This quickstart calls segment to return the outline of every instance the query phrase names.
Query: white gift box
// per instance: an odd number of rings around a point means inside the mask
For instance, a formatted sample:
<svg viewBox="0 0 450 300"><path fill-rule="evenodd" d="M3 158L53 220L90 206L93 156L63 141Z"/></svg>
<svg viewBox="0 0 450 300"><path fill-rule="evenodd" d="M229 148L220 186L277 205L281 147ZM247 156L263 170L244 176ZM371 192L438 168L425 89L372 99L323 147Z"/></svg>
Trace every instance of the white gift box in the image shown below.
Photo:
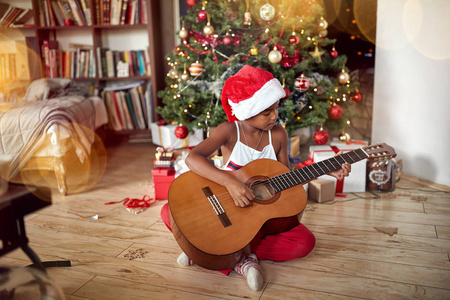
<svg viewBox="0 0 450 300"><path fill-rule="evenodd" d="M203 139L203 131L199 129L194 128L194 134L189 133L187 137L183 139L180 139L175 136L175 129L178 125L164 125L160 126L159 123L155 122L150 124L153 145L154 144L165 147L173 146L175 150L176 149L191 147L198 145Z"/></svg>
<svg viewBox="0 0 450 300"><path fill-rule="evenodd" d="M351 164L351 171L349 176L345 177L343 181L343 186L340 182L338 185L336 178L332 176L326 175L320 176L321 179L333 180L335 184L336 193L363 192L365 192L366 188L366 176L367 159ZM336 154L332 147L336 147L337 149L341 150L345 153L363 147L359 144L352 144L348 145L340 142L338 142L333 145L328 145L310 146L310 153L311 157L315 163L328 159L332 157Z"/></svg>

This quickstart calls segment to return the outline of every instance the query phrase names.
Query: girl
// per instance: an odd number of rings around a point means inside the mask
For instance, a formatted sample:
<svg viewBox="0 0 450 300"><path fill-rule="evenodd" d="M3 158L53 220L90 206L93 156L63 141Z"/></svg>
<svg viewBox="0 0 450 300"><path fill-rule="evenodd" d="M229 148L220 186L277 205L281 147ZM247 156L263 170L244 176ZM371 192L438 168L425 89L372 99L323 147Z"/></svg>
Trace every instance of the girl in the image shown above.
<svg viewBox="0 0 450 300"><path fill-rule="evenodd" d="M186 159L186 163L191 170L201 176L226 187L236 206L244 208L252 205L252 201L255 197L252 190L243 183L226 171L236 170L256 159L267 158L276 160L289 167L288 150L288 134L283 127L275 124L277 120L279 100L285 96L285 92L279 81L273 77L271 73L246 64L237 74L226 80L222 92L222 104L229 121L218 126L211 135L192 150ZM275 222L267 221L258 234L251 243L252 253L245 257L235 266L234 270L246 278L250 288L256 291L261 289L264 283L263 271L257 260L272 260L278 262L303 257L309 254L315 246L315 236L300 222L298 217L282 219L282 224L279 219L275 229ZM211 154L221 148L225 164L222 170L217 169L208 159ZM346 163L340 170L329 173L340 181L350 173L350 164ZM170 230L170 216L167 203L161 211L162 219ZM182 252L177 261L180 265L189 265L194 263ZM225 274L229 274L230 270L220 271Z"/></svg>

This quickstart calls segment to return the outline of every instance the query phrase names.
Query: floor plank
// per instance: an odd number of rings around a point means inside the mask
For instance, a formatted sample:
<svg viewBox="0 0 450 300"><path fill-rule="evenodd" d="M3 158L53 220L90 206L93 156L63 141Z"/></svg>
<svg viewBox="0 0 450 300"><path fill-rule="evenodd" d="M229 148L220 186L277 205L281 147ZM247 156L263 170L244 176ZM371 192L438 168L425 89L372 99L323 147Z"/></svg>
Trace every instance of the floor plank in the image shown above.
<svg viewBox="0 0 450 300"><path fill-rule="evenodd" d="M56 260L70 260L73 266L64 268L48 268L48 274L62 288L67 300L99 299L332 299L450 299L450 192L450 188L403 175L393 191L389 193L370 192L350 193L344 198L337 198L332 202L322 204L310 201L301 221L316 235L316 248L305 258L279 263L268 261L260 262L265 274L265 284L261 291L256 292L249 289L244 278L233 271L229 276L194 265L188 267L178 266L176 260L181 251L173 236L160 219L160 209L168 200L157 201L149 208L137 214L129 213L121 203L105 205L105 203L154 196L151 174L152 163L156 147L152 144L127 143L107 148L107 165L103 178L89 191L63 196L53 190L53 205L26 216L26 231L32 248L43 261ZM0 258L0 266L28 266L31 260L18 248ZM399 232L391 236L378 231L373 227L396 227ZM99 216L95 222L89 219L94 216Z"/></svg>

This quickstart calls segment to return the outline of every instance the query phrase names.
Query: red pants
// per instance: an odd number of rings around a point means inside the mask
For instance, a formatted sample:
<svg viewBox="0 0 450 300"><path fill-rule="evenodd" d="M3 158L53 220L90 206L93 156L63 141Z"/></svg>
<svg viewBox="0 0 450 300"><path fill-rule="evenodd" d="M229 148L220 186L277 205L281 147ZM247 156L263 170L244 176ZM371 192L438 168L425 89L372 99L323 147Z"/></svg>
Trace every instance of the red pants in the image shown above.
<svg viewBox="0 0 450 300"><path fill-rule="evenodd" d="M287 228L293 228L279 233L271 233L272 227L272 221L268 221L251 243L252 252L261 260L271 260L277 262L285 261L303 257L309 254L313 249L315 245L315 237L307 227L298 222L297 218L285 218L284 222ZM161 209L161 218L169 230L171 230L170 221L170 214L167 202ZM227 275L232 269L219 271ZM280 228L279 220L272 220L274 221L278 222L277 226Z"/></svg>

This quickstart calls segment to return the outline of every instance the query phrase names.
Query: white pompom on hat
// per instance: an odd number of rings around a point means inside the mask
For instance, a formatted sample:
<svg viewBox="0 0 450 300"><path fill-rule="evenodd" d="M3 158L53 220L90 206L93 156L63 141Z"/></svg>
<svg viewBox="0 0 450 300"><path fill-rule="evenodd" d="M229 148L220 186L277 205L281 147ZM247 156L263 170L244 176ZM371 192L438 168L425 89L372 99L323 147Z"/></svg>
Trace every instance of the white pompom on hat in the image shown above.
<svg viewBox="0 0 450 300"><path fill-rule="evenodd" d="M249 65L246 65L234 75L226 80L222 90L221 101L229 122L240 120L245 120L254 116L260 113L271 106L286 95L281 83L269 72Z"/></svg>

